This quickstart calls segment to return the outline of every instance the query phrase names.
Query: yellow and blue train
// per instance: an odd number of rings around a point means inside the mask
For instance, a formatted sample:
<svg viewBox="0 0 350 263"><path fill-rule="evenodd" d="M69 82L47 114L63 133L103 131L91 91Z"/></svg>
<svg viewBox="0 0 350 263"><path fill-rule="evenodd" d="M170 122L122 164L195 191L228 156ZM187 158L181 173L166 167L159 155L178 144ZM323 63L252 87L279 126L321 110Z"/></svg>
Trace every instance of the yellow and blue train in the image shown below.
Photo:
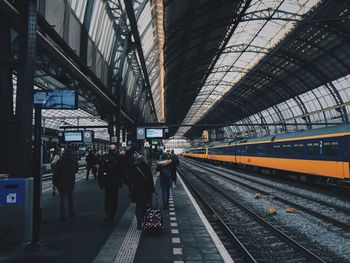
<svg viewBox="0 0 350 263"><path fill-rule="evenodd" d="M231 163L239 165L258 167L264 168L270 171L285 171L307 175L307 174L327 177L350 182L350 124L342 125L291 133L280 134L250 139L246 139L218 146L186 149L183 156L214 161L216 162Z"/></svg>

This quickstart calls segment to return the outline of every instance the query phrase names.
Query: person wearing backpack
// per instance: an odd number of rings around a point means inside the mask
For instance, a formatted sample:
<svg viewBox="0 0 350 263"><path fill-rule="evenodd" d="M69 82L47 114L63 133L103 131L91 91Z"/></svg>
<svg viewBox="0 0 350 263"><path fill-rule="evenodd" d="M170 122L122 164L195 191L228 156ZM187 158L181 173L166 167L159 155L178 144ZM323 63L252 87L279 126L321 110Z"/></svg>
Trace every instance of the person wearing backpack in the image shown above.
<svg viewBox="0 0 350 263"><path fill-rule="evenodd" d="M167 208L169 204L170 188L172 183L171 172L171 165L172 161L167 155L163 153L160 157L160 160L161 161L157 162L157 169L160 173L160 183L162 194L163 208L165 209Z"/></svg>
<svg viewBox="0 0 350 263"><path fill-rule="evenodd" d="M117 210L118 204L118 198L119 188L121 185L122 179L121 181L120 167L118 157L116 153L116 145L112 144L109 147L109 152L101 157L98 172L98 183L99 187L105 191L105 200L104 200L106 216L104 220L107 221L113 221Z"/></svg>

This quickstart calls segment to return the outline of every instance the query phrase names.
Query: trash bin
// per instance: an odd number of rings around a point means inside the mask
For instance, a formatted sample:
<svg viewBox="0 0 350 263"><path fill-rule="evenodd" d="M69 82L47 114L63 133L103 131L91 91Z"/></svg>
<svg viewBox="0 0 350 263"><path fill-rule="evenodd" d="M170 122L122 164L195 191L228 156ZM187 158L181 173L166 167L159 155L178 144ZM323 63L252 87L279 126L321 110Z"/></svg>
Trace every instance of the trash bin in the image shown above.
<svg viewBox="0 0 350 263"><path fill-rule="evenodd" d="M0 224L0 241L5 241L11 243L16 242L28 242L32 240L33 210L33 178L11 178L0 180L0 213L1 217Z"/></svg>

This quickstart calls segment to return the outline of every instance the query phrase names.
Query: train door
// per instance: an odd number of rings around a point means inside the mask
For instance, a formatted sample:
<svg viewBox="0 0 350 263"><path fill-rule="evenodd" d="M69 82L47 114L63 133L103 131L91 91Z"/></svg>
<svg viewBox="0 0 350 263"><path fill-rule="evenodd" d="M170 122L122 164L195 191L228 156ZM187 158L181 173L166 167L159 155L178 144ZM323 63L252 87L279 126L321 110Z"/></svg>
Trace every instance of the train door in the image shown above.
<svg viewBox="0 0 350 263"><path fill-rule="evenodd" d="M232 162L236 164L237 163L236 154L237 145L236 143L233 147L232 145L231 155L232 153Z"/></svg>
<svg viewBox="0 0 350 263"><path fill-rule="evenodd" d="M350 179L350 136L345 136L343 142L344 148L342 152L344 153L344 160L345 158L344 165L344 178L349 179Z"/></svg>
<svg viewBox="0 0 350 263"><path fill-rule="evenodd" d="M241 163L241 147L243 146L237 145L236 146L236 163L239 164Z"/></svg>

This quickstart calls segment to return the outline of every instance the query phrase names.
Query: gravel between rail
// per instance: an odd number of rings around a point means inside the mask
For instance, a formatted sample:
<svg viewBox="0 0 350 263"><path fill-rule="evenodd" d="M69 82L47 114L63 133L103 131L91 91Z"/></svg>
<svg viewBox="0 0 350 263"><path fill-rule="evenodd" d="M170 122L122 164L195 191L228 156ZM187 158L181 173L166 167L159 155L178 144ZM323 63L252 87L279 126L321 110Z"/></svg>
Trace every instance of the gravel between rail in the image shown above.
<svg viewBox="0 0 350 263"><path fill-rule="evenodd" d="M324 254L328 262L350 262L350 233L347 231L341 231L339 228L332 225L298 210L293 213L285 213L286 205L279 202L274 198L274 195L267 195L259 199L255 199L255 193L247 190L236 184L218 176L211 172L209 166L201 168L182 159L182 163L186 163L187 167L216 184L227 191L230 191L230 194L241 201L262 216L268 218L273 223L278 225L285 230L295 234L299 238L307 241L307 246L317 250ZM346 208L343 200L332 200L329 204L333 202ZM270 207L277 208L277 214L272 215L267 212ZM232 170L221 168L216 169L222 171L228 170L227 175L232 175ZM313 192L309 194L314 198L318 197L318 194ZM277 186L288 188L288 185L284 185L279 182ZM336 219L340 212L332 211ZM309 191L301 190L302 194L307 195ZM320 194L322 200L326 199L325 194ZM210 166L215 169L218 167ZM301 202L306 202L305 201L299 200ZM321 206L326 204L319 204ZM290 188L291 192L293 187ZM322 207L321 210L326 208ZM266 180L270 182L271 180Z"/></svg>

